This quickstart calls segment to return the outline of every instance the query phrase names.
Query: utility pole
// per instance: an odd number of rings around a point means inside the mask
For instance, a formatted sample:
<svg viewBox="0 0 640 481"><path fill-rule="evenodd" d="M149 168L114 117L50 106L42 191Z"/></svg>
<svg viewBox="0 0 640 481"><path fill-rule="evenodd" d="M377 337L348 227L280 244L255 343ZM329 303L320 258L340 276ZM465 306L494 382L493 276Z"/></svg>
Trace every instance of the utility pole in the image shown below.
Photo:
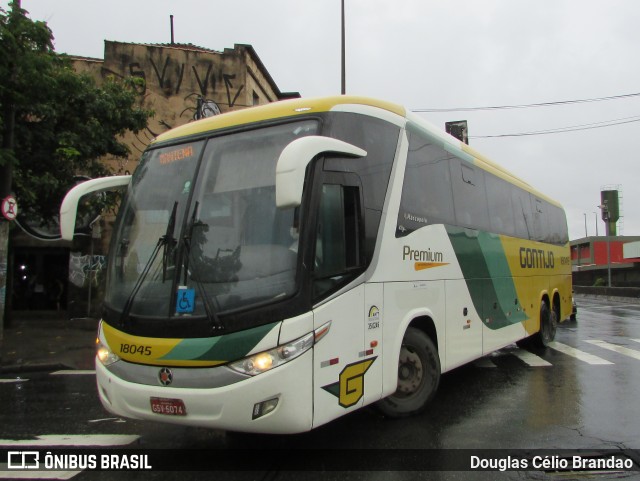
<svg viewBox="0 0 640 481"><path fill-rule="evenodd" d="M345 55L346 57L345 38L345 0L341 0L341 94L344 95L346 94L346 62Z"/></svg>
<svg viewBox="0 0 640 481"><path fill-rule="evenodd" d="M9 221L0 216L0 341L4 340L5 314L9 310L10 300L7 296L7 285L11 284L9 277L10 270L9 265ZM14 139L16 108L13 99L8 95L3 101L3 108L4 126L2 134L2 148L6 151L12 152L14 148ZM6 199L12 192L12 184L13 164L8 160L0 169L0 201ZM15 20L15 16L20 14L21 6L21 0L14 0L8 21L7 27L11 29L11 25ZM14 82L16 74L15 65L10 65L9 84Z"/></svg>

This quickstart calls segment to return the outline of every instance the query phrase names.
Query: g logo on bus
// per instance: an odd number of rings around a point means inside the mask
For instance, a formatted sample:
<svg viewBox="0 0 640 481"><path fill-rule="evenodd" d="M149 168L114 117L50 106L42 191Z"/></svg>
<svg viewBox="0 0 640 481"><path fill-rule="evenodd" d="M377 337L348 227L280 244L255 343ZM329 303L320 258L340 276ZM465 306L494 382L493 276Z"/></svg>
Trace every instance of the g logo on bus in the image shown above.
<svg viewBox="0 0 640 481"><path fill-rule="evenodd" d="M165 386L169 386L172 383L173 379L173 373L171 369L164 367L159 372L158 377L161 385Z"/></svg>
<svg viewBox="0 0 640 481"><path fill-rule="evenodd" d="M362 398L364 394L364 376L377 357L373 357L368 359L347 365L340 374L338 382L324 386L323 389L337 397L339 401L339 405L345 408L351 407L359 402Z"/></svg>

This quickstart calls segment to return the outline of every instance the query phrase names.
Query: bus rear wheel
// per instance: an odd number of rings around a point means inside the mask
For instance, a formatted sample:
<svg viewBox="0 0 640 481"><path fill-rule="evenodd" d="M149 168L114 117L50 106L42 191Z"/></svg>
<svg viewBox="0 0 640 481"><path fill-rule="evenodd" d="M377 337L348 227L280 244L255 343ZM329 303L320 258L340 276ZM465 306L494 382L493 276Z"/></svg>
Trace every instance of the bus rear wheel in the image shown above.
<svg viewBox="0 0 640 481"><path fill-rule="evenodd" d="M431 339L421 330L411 327L405 332L400 352L398 367L398 385L395 393L377 403L378 409L385 415L389 417L403 417L418 413L424 410L437 391L441 372L440 362L437 349Z"/></svg>
<svg viewBox="0 0 640 481"><path fill-rule="evenodd" d="M555 310L550 309L546 302L542 302L540 310L540 329L535 338L537 346L545 349L555 338L557 327L557 314Z"/></svg>

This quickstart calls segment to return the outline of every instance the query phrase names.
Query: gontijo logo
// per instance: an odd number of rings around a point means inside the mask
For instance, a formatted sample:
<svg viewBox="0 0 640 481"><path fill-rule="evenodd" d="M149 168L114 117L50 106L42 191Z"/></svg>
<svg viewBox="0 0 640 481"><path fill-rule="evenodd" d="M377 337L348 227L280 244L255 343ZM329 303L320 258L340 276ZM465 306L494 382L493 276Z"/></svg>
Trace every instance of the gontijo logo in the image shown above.
<svg viewBox="0 0 640 481"><path fill-rule="evenodd" d="M433 251L429 248L426 250L422 250L412 249L411 246L405 245L403 247L403 260L415 261L414 268L416 271L447 265L450 263L443 262L444 259L443 252Z"/></svg>
<svg viewBox="0 0 640 481"><path fill-rule="evenodd" d="M377 358L377 357L370 358L347 365L340 373L338 382L321 387L326 391L332 394L338 398L340 406L344 408L350 407L358 403L362 398L364 394L364 378L365 374Z"/></svg>
<svg viewBox="0 0 640 481"><path fill-rule="evenodd" d="M534 249L521 247L519 252L520 256L520 264L521 268L553 269L555 266L554 252L550 251L546 251L542 249Z"/></svg>

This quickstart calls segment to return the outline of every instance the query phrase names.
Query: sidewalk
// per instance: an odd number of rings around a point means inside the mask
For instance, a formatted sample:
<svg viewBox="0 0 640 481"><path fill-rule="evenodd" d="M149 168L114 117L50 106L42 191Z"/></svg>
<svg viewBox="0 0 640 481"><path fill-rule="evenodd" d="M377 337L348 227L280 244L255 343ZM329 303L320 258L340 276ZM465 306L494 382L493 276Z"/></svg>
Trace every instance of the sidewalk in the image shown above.
<svg viewBox="0 0 640 481"><path fill-rule="evenodd" d="M0 341L0 373L8 373L34 371L43 371L63 369L94 369L95 343L98 321L93 319L54 320L48 319L38 319L34 312L34 318L14 320L10 327L5 327L2 341Z"/></svg>

